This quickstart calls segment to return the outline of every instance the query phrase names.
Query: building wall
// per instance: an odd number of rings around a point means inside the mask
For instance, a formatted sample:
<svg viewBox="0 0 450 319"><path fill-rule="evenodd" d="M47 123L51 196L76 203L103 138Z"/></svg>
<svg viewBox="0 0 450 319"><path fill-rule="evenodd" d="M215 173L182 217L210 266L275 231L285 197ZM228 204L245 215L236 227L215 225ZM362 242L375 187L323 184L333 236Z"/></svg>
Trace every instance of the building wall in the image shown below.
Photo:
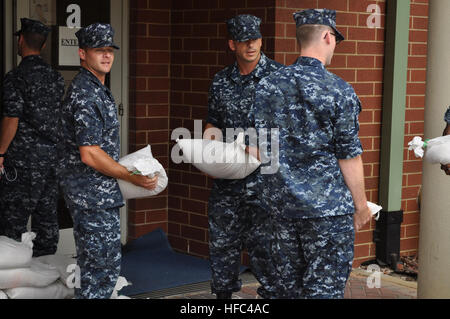
<svg viewBox="0 0 450 319"><path fill-rule="evenodd" d="M169 137L170 81L170 24L171 8L170 1L158 0L130 0L130 116L129 120L130 132L129 151L131 152L151 144L153 154L167 170L169 165L169 148L168 141ZM167 222L168 188L161 194L154 197L129 201L129 220L128 235L129 239L135 239L160 227L167 232Z"/></svg>
<svg viewBox="0 0 450 319"><path fill-rule="evenodd" d="M367 196L370 201L378 202L383 84L384 52L384 28L385 0L339 0L175 0L169 1L131 0L131 76L130 81L132 101L131 134L131 147L135 149L150 143L155 153L169 171L169 187L164 194L155 198L133 201L130 207L130 238L135 238L160 226L167 232L172 246L179 251L203 257L208 257L207 201L213 181L190 165L185 164L177 165L170 161L170 153L174 142L169 140L172 130L179 127L186 127L193 133L195 120L205 120L207 113L207 93L213 74L234 61L227 47L225 20L237 14L250 13L263 18L262 31L264 42L264 52L270 57L284 64L292 64L298 56L299 49L295 39L295 24L292 17L293 12L303 9L324 7L337 10L337 26L347 40L338 45L333 62L329 69L353 85L363 105L360 121L361 126L360 137L365 150L363 155ZM421 184L422 162L407 150L407 143L416 135L423 136L428 15L428 0L411 0L410 44L408 61L404 164L402 206L405 214L401 230L401 250L404 255L416 255L418 243L419 215L418 196ZM354 267L375 257L375 244L371 241L375 225L373 221L356 235ZM367 6L376 3L381 8L381 24L379 28L367 29Z"/></svg>

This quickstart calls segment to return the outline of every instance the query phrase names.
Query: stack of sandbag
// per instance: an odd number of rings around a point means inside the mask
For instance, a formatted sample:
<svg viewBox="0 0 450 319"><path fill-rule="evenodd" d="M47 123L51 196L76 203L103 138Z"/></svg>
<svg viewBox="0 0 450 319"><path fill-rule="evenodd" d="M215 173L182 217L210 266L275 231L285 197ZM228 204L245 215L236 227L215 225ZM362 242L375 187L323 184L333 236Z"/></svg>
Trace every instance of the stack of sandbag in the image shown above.
<svg viewBox="0 0 450 319"><path fill-rule="evenodd" d="M61 280L61 274L57 267L51 264L43 262L44 257L32 258L33 250L33 245L32 240L37 236L33 233L26 233L22 235L21 243L6 237L0 235L0 291L1 289L0 299L6 297L12 299L60 299L71 298L74 294L74 290L68 287L65 281Z"/></svg>
<svg viewBox="0 0 450 319"><path fill-rule="evenodd" d="M142 187L137 186L129 182L119 179L118 183L124 199L133 199L154 196L162 192L167 186L168 182L168 178L165 170L158 160L155 159L152 154L150 144L148 146L136 152L130 154L120 159L119 164L124 165L131 174L136 174L146 176L152 178L158 175L158 179L156 188L152 190L148 190Z"/></svg>
<svg viewBox="0 0 450 319"><path fill-rule="evenodd" d="M224 179L243 179L255 171L261 164L259 160L245 151L246 147L244 139L244 134L240 133L235 141L231 143L224 143L216 140L196 139L177 139L177 145L181 150L184 163L190 163L199 170L215 178Z"/></svg>

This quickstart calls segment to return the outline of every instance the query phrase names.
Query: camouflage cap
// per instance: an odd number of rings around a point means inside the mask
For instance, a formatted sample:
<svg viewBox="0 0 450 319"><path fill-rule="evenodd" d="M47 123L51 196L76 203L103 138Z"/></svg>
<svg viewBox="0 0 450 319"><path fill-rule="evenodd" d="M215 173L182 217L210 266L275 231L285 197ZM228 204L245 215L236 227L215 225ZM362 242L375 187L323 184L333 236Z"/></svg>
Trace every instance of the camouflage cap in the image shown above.
<svg viewBox="0 0 450 319"><path fill-rule="evenodd" d="M110 24L94 23L77 31L75 35L78 39L80 49L81 48L93 48L112 47L116 49L120 49L114 42L113 38L115 33L114 30Z"/></svg>
<svg viewBox="0 0 450 319"><path fill-rule="evenodd" d="M255 16L251 15L239 15L228 20L227 21L227 25L228 31L232 39L236 41L243 42L250 40L258 39L262 37L260 30L261 19Z"/></svg>
<svg viewBox="0 0 450 319"><path fill-rule="evenodd" d="M26 18L21 18L21 29L14 33L15 36L19 36L22 33L35 33L40 34L46 37L47 37L49 33L51 30L50 28L39 21Z"/></svg>
<svg viewBox="0 0 450 319"><path fill-rule="evenodd" d="M307 24L315 24L326 25L330 27L335 31L336 35L336 40L341 41L345 40L344 36L336 29L336 11L327 9L309 9L297 12L293 14L295 22L297 27Z"/></svg>

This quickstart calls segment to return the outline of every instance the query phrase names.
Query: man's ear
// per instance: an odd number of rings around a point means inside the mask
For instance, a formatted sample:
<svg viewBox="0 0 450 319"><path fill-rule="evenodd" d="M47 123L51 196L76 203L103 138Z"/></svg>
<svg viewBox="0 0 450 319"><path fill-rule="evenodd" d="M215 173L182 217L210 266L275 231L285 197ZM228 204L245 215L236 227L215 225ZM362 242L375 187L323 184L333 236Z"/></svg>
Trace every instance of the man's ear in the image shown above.
<svg viewBox="0 0 450 319"><path fill-rule="evenodd" d="M235 44L233 40L228 40L228 44L231 51L235 51L236 49L236 48Z"/></svg>
<svg viewBox="0 0 450 319"><path fill-rule="evenodd" d="M86 51L84 49L80 48L79 49L78 54L79 52L80 59L84 61L86 58Z"/></svg>

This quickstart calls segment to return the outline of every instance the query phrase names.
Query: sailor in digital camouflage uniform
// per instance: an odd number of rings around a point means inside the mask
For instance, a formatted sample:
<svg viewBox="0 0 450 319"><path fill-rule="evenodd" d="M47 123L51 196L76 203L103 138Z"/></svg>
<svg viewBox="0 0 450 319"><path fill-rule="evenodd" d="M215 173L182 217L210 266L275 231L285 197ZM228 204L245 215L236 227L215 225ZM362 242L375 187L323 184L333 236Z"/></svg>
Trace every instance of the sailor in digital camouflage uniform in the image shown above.
<svg viewBox="0 0 450 319"><path fill-rule="evenodd" d="M215 179L208 203L209 227L209 248L212 277L211 290L220 299L231 298L232 293L241 290L241 283L239 276L240 255L243 248L247 249L250 259L251 268L255 276L262 285L258 291L260 295L266 298L271 298L275 287L270 281L269 275L272 271L269 266L268 245L270 241L270 218L268 213L260 208L254 186L258 183L259 170L242 180L235 180ZM227 136L226 128L246 130L255 126L249 122L249 112L254 100L254 90L257 83L263 78L278 69L281 65L265 56L261 51L262 39L260 31L260 19L251 15L239 15L227 21L227 26L230 37L229 43L230 49L235 52L236 62L216 74L210 87L209 96L209 105L206 129L216 128L222 131L222 135L227 142L234 141L235 136Z"/></svg>
<svg viewBox="0 0 450 319"><path fill-rule="evenodd" d="M31 230L36 233L33 250L34 257L56 253L59 236L57 213L58 186L56 174L57 153L56 146L59 142L59 134L55 124L59 120L61 103L64 93L64 80L60 74L49 66L40 55L41 50L45 44L50 29L39 21L21 18L21 30L15 33L18 37L18 53L22 58L21 64L6 75L3 86L3 112L2 129L0 139L0 168L4 167L6 173L0 180L0 218L3 224L0 234L21 241L21 234L26 232L28 219L31 215Z"/></svg>
<svg viewBox="0 0 450 319"><path fill-rule="evenodd" d="M445 129L444 130L443 135L450 135L450 107L449 107L446 112L444 116L444 120L446 123L447 124ZM450 176L450 164L448 165L441 165L441 169L448 175Z"/></svg>
<svg viewBox="0 0 450 319"><path fill-rule="evenodd" d="M102 299L110 298L119 275L121 259L120 223L119 208L125 204L116 179L120 178L150 189L155 188L156 180L141 176L131 175L122 165L118 164L120 147L119 134L119 124L115 101L111 91L104 85L106 76L110 72L114 59L114 49L119 49L113 40L114 32L109 24L96 23L81 29L76 33L79 43L79 52L82 68L70 85L63 104L62 128L64 137L64 144L60 151L60 164L63 193L74 222L74 234L77 251L77 263L81 271L81 288L75 290L75 298Z"/></svg>
<svg viewBox="0 0 450 319"><path fill-rule="evenodd" d="M354 236L354 225L358 229L372 217L366 201L361 155L363 151L358 136L359 127L358 116L361 110L360 102L352 87L339 77L327 71L325 67L330 64L336 44L345 38L336 29L334 10L309 10L294 13L297 29L297 36L301 49L301 55L294 64L271 74L260 82L256 90L254 115L257 130L277 128L279 145L275 148L273 143L259 145L261 150L269 149L272 154L264 154L278 159L279 167L275 174L264 174L260 197L265 206L271 208L274 214L275 238L272 248L273 262L276 266L280 282L278 298L342 298L352 264Z"/></svg>

